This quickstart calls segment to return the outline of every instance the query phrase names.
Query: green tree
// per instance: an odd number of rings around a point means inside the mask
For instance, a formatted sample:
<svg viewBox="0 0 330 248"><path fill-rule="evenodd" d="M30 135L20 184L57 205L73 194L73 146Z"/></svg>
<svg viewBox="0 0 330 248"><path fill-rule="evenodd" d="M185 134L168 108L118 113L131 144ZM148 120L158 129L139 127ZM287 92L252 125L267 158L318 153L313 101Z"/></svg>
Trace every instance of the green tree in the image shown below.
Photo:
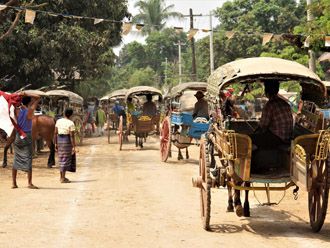
<svg viewBox="0 0 330 248"><path fill-rule="evenodd" d="M313 17L314 17L312 21L307 21L305 18L300 25L295 28L295 32L298 34L302 34L309 37L309 41L310 45L314 50L319 51L324 49L324 37L330 34L330 0L320 0L314 2L309 8Z"/></svg>
<svg viewBox="0 0 330 248"><path fill-rule="evenodd" d="M74 85L76 75L79 74L82 81L92 77L96 77L102 73L107 66L113 64L115 57L112 51L111 47L119 44L121 40L121 23L104 22L94 25L93 20L89 19L65 18L61 16L54 17L43 13L38 13L34 25L29 24L25 24L21 18L16 28L14 33L0 43L0 57L5 59L0 61L0 78L7 75L14 76L10 85L6 88L14 90L28 83L32 83L34 87L38 87L54 80L54 72L62 83L68 84L70 87ZM125 16L129 16L127 10L126 1L116 0L111 2L106 0L92 1L83 0L78 2L69 0L55 1L48 0L46 5L43 10L59 13L83 16L90 16L100 18L110 18L116 20L122 20ZM4 33L12 23L8 19L0 27L0 33ZM34 3L39 4L45 2L44 0L35 0Z"/></svg>
<svg viewBox="0 0 330 248"><path fill-rule="evenodd" d="M147 86L151 86L158 87L157 76L153 69L149 67L145 67L147 68L139 69L134 71L129 78L128 82L129 87L144 85Z"/></svg>
<svg viewBox="0 0 330 248"><path fill-rule="evenodd" d="M181 15L180 13L172 11L174 7L174 4L167 6L165 4L165 0L139 0L135 5L135 7L139 8L139 14L133 17L133 21L142 23L145 25L142 31L145 34L149 34L154 31L159 31L163 29L166 23L166 20L172 17L180 17Z"/></svg>
<svg viewBox="0 0 330 248"><path fill-rule="evenodd" d="M223 64L240 58L257 57L271 49L273 53L280 54L283 49L291 44L285 41L277 42L272 42L264 46L262 44L262 33L273 33L277 34L286 33L292 33L294 27L300 23L305 17L304 9L305 5L304 1L298 2L294 0L235 0L226 2L220 7L215 10L216 15L221 23L217 28L214 35L214 47L215 69ZM209 64L209 38L205 38L197 42L197 59L197 74L198 80L205 81L210 73ZM236 33L229 40L226 36L226 31L232 31ZM297 48L296 53L307 54L307 51ZM188 54L186 55L188 58L192 55ZM187 68L191 65L187 64ZM189 63L189 60L184 60Z"/></svg>

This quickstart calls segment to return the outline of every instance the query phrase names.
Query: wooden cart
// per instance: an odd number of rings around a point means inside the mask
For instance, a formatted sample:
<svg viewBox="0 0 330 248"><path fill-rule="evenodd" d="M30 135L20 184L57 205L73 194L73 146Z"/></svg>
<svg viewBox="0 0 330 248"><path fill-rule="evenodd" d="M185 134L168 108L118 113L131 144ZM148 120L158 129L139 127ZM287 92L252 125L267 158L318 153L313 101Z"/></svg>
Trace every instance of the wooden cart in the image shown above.
<svg viewBox="0 0 330 248"><path fill-rule="evenodd" d="M66 108L73 108L73 115L71 119L75 124L75 129L76 127L75 133L76 145L82 145L84 136L84 127L83 122L84 118L83 105L83 98L77 94L70 91L64 90L52 90L45 93L50 99L49 108L54 114L55 119L63 117L64 112Z"/></svg>
<svg viewBox="0 0 330 248"><path fill-rule="evenodd" d="M253 131L251 127L255 127L258 123L259 119L234 120L226 120L214 121L201 144L200 149L199 175L193 179L193 186L198 187L200 191L201 213L204 230L210 229L211 204L211 188L227 187L229 192L227 211L234 211L234 205L237 216L250 216L248 197L248 191L265 191L267 199L266 205L273 204L270 200L270 191L285 191L291 187L295 187L294 192L295 196L300 188L308 191L308 207L311 227L314 232L318 232L322 228L327 210L330 181L330 165L328 156L330 132L323 127L323 114L313 111L310 104L306 104L297 118L294 128L294 135L289 146L281 146L270 151L260 149L256 154L250 136ZM304 100L315 104L320 105L326 96L326 88L317 75L302 65L291 61L275 58L249 58L228 63L219 68L209 76L207 91L213 101L215 107L219 105L219 93L228 86L236 83L242 87L252 86L253 83L267 79L274 79L282 82L299 83L304 93ZM267 172L253 174L251 171L257 162L268 168ZM243 208L239 197L241 190L247 191ZM231 189L235 190L234 200L231 194Z"/></svg>
<svg viewBox="0 0 330 248"><path fill-rule="evenodd" d="M141 108L140 110L138 105L135 113L128 113L127 111L125 116L120 116L118 131L119 143L119 148L121 151L124 137L133 134L135 137L135 145L143 148L143 143L149 135L155 134L159 134L159 128L160 116L159 112L152 116L144 115ZM161 91L153 87L147 86L139 86L128 89L125 99L132 98L136 97L140 99L145 97L147 95L152 95L154 101L155 100L162 101L162 95Z"/></svg>
<svg viewBox="0 0 330 248"><path fill-rule="evenodd" d="M209 129L209 121L205 119L203 122L199 121L193 121L192 112L193 114L194 105L197 101L194 95L197 91L201 91L205 92L208 84L204 82L189 82L187 83L180 84L172 88L167 98L168 112L162 123L160 141L160 145L161 161L166 162L171 155L171 144L178 148L178 160L183 159L181 149L186 149L186 158L189 159L188 147L193 144L197 144L196 142L192 143L193 138L199 140L204 133Z"/></svg>
<svg viewBox="0 0 330 248"><path fill-rule="evenodd" d="M125 105L125 98L127 91L127 89L119 89L121 90L116 90L105 96L100 99L101 104L103 109L105 110L107 118L107 122L108 140L109 145L110 143L110 134L112 130L117 131L119 124L119 119L117 115L112 111L113 106L115 105L115 101L119 101L121 105Z"/></svg>

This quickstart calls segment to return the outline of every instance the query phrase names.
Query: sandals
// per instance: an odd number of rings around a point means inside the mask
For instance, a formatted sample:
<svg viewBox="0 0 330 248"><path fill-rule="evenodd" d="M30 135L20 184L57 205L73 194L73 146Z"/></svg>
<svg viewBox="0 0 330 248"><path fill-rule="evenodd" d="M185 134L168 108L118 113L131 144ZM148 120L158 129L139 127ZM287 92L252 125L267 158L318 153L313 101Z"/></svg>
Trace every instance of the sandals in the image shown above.
<svg viewBox="0 0 330 248"><path fill-rule="evenodd" d="M32 184L33 185L29 185L28 188L31 189L40 189L38 187Z"/></svg>
<svg viewBox="0 0 330 248"><path fill-rule="evenodd" d="M67 178L63 178L65 179L61 179L61 183L70 183L71 181Z"/></svg>

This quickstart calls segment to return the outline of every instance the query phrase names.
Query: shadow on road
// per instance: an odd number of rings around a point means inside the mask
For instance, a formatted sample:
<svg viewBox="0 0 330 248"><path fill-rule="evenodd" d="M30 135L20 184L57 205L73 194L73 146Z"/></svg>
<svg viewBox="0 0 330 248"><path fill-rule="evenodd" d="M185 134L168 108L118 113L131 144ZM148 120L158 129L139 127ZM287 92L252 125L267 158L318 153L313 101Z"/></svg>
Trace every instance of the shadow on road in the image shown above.
<svg viewBox="0 0 330 248"><path fill-rule="evenodd" d="M310 239L317 239L321 240L325 242L330 242L330 223L325 223L323 227L319 233L313 233L308 222L300 217L289 211L281 210L278 211L269 207L265 206L259 206L251 210L251 217L240 219L245 223L240 226L239 225L225 224L220 224L214 223L210 226L211 232L220 233L235 233L245 231L261 236L265 238L280 237L302 237ZM238 218L239 217L233 216L234 217ZM248 222L246 225L246 221ZM211 218L212 220L212 213Z"/></svg>

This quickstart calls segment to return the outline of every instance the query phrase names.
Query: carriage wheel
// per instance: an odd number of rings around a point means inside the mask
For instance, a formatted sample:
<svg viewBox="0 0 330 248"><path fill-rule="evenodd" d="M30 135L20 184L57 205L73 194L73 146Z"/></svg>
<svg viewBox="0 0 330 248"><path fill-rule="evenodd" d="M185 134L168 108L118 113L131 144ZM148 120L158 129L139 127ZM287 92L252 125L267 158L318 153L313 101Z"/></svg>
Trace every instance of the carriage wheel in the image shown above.
<svg viewBox="0 0 330 248"><path fill-rule="evenodd" d="M171 147L171 126L169 117L166 117L163 122L162 125L160 139L160 146L161 158L162 162L166 162L169 156Z"/></svg>
<svg viewBox="0 0 330 248"><path fill-rule="evenodd" d="M108 144L110 144L110 136L111 132L110 123L108 120L107 125L107 130Z"/></svg>
<svg viewBox="0 0 330 248"><path fill-rule="evenodd" d="M201 142L200 149L199 170L199 176L201 177L203 186L200 190L200 198L201 216L204 230L209 230L210 228L209 224L210 224L211 202L211 187L210 166L208 148L206 143L206 139Z"/></svg>
<svg viewBox="0 0 330 248"><path fill-rule="evenodd" d="M314 232L318 232L322 228L326 215L327 211L329 191L330 177L330 163L329 158L325 160L316 161L317 169L317 173L312 180L312 185L311 189L308 194L309 204L309 208L310 224Z"/></svg>
<svg viewBox="0 0 330 248"><path fill-rule="evenodd" d="M119 118L118 130L119 146L119 150L122 150L123 136L123 118L121 115Z"/></svg>
<svg viewBox="0 0 330 248"><path fill-rule="evenodd" d="M76 145L82 145L83 141L83 138L84 128L82 119L78 116L73 116L71 120L74 122L75 126L75 141Z"/></svg>

